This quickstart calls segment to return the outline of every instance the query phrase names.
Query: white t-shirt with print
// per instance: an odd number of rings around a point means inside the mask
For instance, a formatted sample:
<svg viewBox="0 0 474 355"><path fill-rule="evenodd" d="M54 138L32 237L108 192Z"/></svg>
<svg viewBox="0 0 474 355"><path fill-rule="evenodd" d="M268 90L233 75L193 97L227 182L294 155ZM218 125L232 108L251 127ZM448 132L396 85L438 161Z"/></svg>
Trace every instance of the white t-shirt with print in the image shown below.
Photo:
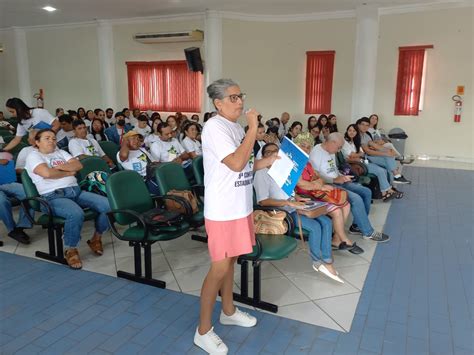
<svg viewBox="0 0 474 355"><path fill-rule="evenodd" d="M164 162L171 162L185 152L184 148L182 146L177 139L174 138L166 142L160 139L151 144L150 149L151 154L155 161Z"/></svg>
<svg viewBox="0 0 474 355"><path fill-rule="evenodd" d="M153 143L159 140L161 140L159 136L160 135L152 134L151 134L146 137L145 138L144 142L146 147L150 147Z"/></svg>
<svg viewBox="0 0 474 355"><path fill-rule="evenodd" d="M253 210L253 166L254 162L253 151L249 161L241 172L235 172L228 168L222 161L225 158L236 151L245 137L245 133L240 124L235 123L218 115L207 121L203 129L202 136L202 143L204 170L205 197L204 210L205 218L216 221L229 221L247 217Z"/></svg>
<svg viewBox="0 0 474 355"><path fill-rule="evenodd" d="M255 172L254 177L254 190L255 188L257 202L268 199L283 200L288 200L290 196L285 193L268 173L269 168L265 168L259 170ZM287 206L280 207L290 213L296 210L294 208Z"/></svg>
<svg viewBox="0 0 474 355"><path fill-rule="evenodd" d="M38 129L51 128L53 121L57 119L57 118L51 115L47 110L39 108L31 109L31 118L25 120L21 120L17 127L16 136L21 136L21 137L26 135L30 129Z"/></svg>
<svg viewBox="0 0 474 355"><path fill-rule="evenodd" d="M77 157L81 155L102 157L106 154L104 152L98 143L91 135L87 135L86 139L83 139L75 137L69 141L68 148L70 153L73 157Z"/></svg>
<svg viewBox="0 0 474 355"><path fill-rule="evenodd" d="M335 155L329 153L323 149L321 144L315 146L312 150L310 154L309 159L314 170L316 170L320 175L322 179L326 182L332 183L332 180L340 175L336 163Z"/></svg>
<svg viewBox="0 0 474 355"><path fill-rule="evenodd" d="M147 157L152 160L146 151L142 149L143 150L130 150L129 152L128 159L124 161L120 161L120 150L117 154L117 160L122 166L126 170L130 170L135 171L141 175L141 176L146 177L146 167L148 163Z"/></svg>
<svg viewBox="0 0 474 355"><path fill-rule="evenodd" d="M141 128L137 126L133 129L133 130L138 133L142 135L145 139L151 132L151 128L148 126L144 127L146 128Z"/></svg>
<svg viewBox="0 0 474 355"><path fill-rule="evenodd" d="M73 176L64 177L59 179L52 179L44 178L34 173L34 169L39 165L45 163L50 169L64 164L73 158L71 155L63 150L57 149L55 151L49 154L43 154L36 150L34 150L27 156L25 169L26 169L32 181L35 185L40 195L44 195L57 189L75 186L77 186L77 179Z"/></svg>
<svg viewBox="0 0 474 355"><path fill-rule="evenodd" d="M201 144L200 142L196 140L192 140L191 138L187 137L185 137L182 142L182 144L187 153L194 152L198 155L202 155L202 149Z"/></svg>
<svg viewBox="0 0 474 355"><path fill-rule="evenodd" d="M24 169L26 165L26 160L28 156L32 151L36 151L37 150L35 147L31 146L24 147L26 148L21 149L17 157L16 162L15 169Z"/></svg>

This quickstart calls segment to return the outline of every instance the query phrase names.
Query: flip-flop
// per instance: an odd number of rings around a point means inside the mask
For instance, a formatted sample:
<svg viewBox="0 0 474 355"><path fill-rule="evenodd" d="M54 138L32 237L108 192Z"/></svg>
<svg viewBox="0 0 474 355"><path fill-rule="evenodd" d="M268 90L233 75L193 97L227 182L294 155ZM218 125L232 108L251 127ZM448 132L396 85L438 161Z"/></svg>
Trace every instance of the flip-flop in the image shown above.
<svg viewBox="0 0 474 355"><path fill-rule="evenodd" d="M338 246L332 245L332 250L347 250L353 246L349 246L345 243L347 242L341 242Z"/></svg>
<svg viewBox="0 0 474 355"><path fill-rule="evenodd" d="M364 253L364 250L355 243L357 242L354 242L352 246L348 246L348 251L353 254L355 254L355 255Z"/></svg>

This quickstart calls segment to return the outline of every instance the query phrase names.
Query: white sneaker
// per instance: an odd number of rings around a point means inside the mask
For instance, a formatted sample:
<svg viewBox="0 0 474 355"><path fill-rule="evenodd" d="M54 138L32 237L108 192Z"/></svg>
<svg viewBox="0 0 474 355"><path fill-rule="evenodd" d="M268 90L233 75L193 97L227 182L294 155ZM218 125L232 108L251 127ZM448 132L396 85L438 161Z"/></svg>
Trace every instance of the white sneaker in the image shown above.
<svg viewBox="0 0 474 355"><path fill-rule="evenodd" d="M313 264L313 269L318 272L320 272L325 275L334 280L340 283L344 284L344 282L338 275L338 274L335 275L330 272L324 264L320 264L318 267L317 265Z"/></svg>
<svg viewBox="0 0 474 355"><path fill-rule="evenodd" d="M220 323L224 325L234 325L244 327L252 327L256 325L257 321L257 319L251 315L245 312L240 311L236 306L235 308L235 312L232 316L228 316L222 311L221 310L220 319Z"/></svg>
<svg viewBox="0 0 474 355"><path fill-rule="evenodd" d="M224 343L220 337L215 333L212 327L206 334L200 335L197 328L195 333L194 340L194 344L209 354L228 354L228 347Z"/></svg>

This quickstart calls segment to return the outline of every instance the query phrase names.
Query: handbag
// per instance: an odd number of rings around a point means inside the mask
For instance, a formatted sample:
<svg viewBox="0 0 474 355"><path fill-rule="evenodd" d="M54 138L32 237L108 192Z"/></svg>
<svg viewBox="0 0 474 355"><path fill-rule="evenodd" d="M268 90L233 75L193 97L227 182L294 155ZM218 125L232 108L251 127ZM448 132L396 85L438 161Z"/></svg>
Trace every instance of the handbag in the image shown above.
<svg viewBox="0 0 474 355"><path fill-rule="evenodd" d="M256 234L275 234L279 235L284 234L288 231L288 226L285 220L286 216L286 213L282 211L269 211L257 210L253 212L253 216Z"/></svg>
<svg viewBox="0 0 474 355"><path fill-rule="evenodd" d="M145 223L152 233L159 233L160 229L164 227L177 226L183 221L183 216L178 213L165 210L161 208L155 208L142 214Z"/></svg>
<svg viewBox="0 0 474 355"><path fill-rule="evenodd" d="M192 210L192 214L196 214L199 210L197 198L193 192L188 190L170 190L166 195L179 197L187 201ZM167 210L177 212L181 214L187 214L187 210L185 206L176 201L169 199L165 199L165 203Z"/></svg>
<svg viewBox="0 0 474 355"><path fill-rule="evenodd" d="M348 201L348 195L346 191L338 188L334 188L334 189L330 191L316 190L309 191L310 196L318 200L332 204L339 207L342 207L346 205Z"/></svg>

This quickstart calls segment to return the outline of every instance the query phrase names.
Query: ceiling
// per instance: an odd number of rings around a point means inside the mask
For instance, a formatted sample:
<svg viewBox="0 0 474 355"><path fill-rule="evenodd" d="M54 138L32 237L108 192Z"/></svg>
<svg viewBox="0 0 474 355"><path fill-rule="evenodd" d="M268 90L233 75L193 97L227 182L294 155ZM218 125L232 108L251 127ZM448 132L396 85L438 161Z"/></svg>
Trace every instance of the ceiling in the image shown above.
<svg viewBox="0 0 474 355"><path fill-rule="evenodd" d="M291 15L352 10L363 4L376 5L382 7L389 7L405 5L460 2L455 0L0 0L0 28L32 26L87 22L99 19L118 19L203 12L207 9L257 15ZM59 10L49 13L41 9L47 5L52 6Z"/></svg>

